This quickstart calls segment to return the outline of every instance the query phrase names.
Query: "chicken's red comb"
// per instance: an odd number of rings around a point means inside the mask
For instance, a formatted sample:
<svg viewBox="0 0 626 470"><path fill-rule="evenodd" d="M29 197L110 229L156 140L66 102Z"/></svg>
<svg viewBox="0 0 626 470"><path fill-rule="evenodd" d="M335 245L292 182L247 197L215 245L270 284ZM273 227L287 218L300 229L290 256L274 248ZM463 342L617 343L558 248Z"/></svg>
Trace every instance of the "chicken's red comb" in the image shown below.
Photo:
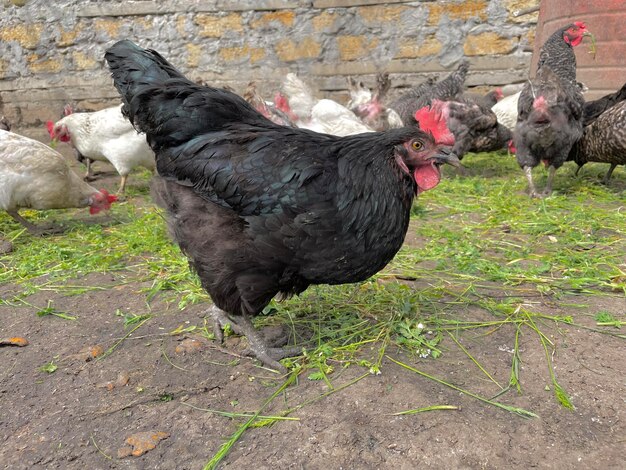
<svg viewBox="0 0 626 470"><path fill-rule="evenodd" d="M54 132L54 123L50 120L46 122L46 126L49 134L52 139L56 138L55 137Z"/></svg>
<svg viewBox="0 0 626 470"><path fill-rule="evenodd" d="M291 109L288 103L288 99L281 93L280 92L276 92L274 100L274 103L277 109L287 113L291 111Z"/></svg>
<svg viewBox="0 0 626 470"><path fill-rule="evenodd" d="M573 23L582 30L583 28L583 30L587 28L585 23L583 22L578 21Z"/></svg>
<svg viewBox="0 0 626 470"><path fill-rule="evenodd" d="M514 144L514 143L513 139L512 139L508 141L507 147L510 153L515 155L517 152L517 150Z"/></svg>
<svg viewBox="0 0 626 470"><path fill-rule="evenodd" d="M116 202L118 199L116 195L113 195L109 194L107 190L103 189L100 190L100 191L106 199L107 202L110 203Z"/></svg>
<svg viewBox="0 0 626 470"><path fill-rule="evenodd" d="M419 125L420 129L431 134L437 144L450 145L454 145L454 136L447 125L447 121L449 114L449 109L447 103L440 100L433 100L430 106L424 107L416 111L414 116Z"/></svg>

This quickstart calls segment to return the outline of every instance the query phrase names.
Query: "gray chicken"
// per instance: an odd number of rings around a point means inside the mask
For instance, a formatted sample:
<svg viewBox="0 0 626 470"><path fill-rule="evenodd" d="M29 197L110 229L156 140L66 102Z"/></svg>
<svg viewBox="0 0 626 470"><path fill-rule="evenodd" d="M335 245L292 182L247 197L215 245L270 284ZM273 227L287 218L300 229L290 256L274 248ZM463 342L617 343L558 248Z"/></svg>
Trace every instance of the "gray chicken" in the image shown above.
<svg viewBox="0 0 626 470"><path fill-rule="evenodd" d="M469 62L464 62L459 65L458 69L439 82L432 82L430 79L405 93L388 106L397 112L405 124L410 123L416 111L430 104L434 99L446 101L455 99L463 93L464 84L469 67Z"/></svg>
<svg viewBox="0 0 626 470"><path fill-rule="evenodd" d="M496 115L490 108L482 106L469 100L459 100L449 101L449 127L455 137L455 143L452 150L460 160L468 152L485 152L503 149L512 138L511 131L498 122Z"/></svg>
<svg viewBox="0 0 626 470"><path fill-rule="evenodd" d="M518 104L518 114L514 137L517 160L527 179L530 197L542 197L551 194L553 181L556 170L565 162L572 147L582 135L582 120L584 99L576 81L576 58L572 47L581 43L584 36L589 35L583 22L577 22L561 28L551 35L541 49L540 58L536 77L527 82L521 92ZM542 194L536 191L531 171L541 162L548 168L548 177L545 189Z"/></svg>

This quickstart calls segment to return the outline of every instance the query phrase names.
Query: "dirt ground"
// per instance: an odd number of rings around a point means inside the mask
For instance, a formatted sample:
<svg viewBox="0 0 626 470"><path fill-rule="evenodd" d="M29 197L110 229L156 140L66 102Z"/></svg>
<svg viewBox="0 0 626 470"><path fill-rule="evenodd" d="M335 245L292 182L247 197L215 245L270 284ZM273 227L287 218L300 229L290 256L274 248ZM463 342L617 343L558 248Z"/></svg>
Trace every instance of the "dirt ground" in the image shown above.
<svg viewBox="0 0 626 470"><path fill-rule="evenodd" d="M90 274L72 283L103 288L72 296L41 290L24 299L33 306L45 306L50 299L57 309L77 315L77 321L66 321L52 316L36 317L36 308L0 306L0 339L18 335L30 341L27 347L0 347L0 469L201 469L243 421L200 410L256 412L285 379L256 366L253 360L237 357L200 336L168 335L176 327L202 323L204 305L195 305L182 312L157 297L147 305L144 282L121 283L127 273L112 274ZM559 383L572 397L575 410L565 409L554 399L544 350L535 334L521 336L523 394L510 391L498 400L537 413L537 418L526 419L484 403L418 375L385 358L379 375L369 375L351 386L307 404L288 416L298 419L247 430L221 463L220 468L324 469L431 468L487 469L520 468L570 469L577 468L623 469L626 446L626 354L624 340L574 327L541 327L557 345L553 359ZM498 390L449 339L441 359L415 359L389 347L387 355L456 385L490 398ZM459 335L466 348L501 383L508 383L514 334L512 326L489 334L468 332ZM576 322L594 327L592 320L564 307L568 302L587 303L621 317L626 307L623 297L577 297L554 304L548 299L533 308L554 315L573 315ZM301 377L263 411L263 415L274 415L330 391L325 383ZM151 313L155 316L102 360L91 359L93 347L109 348L124 337L123 319L117 312ZM365 373L365 369L356 366L334 372L331 382L336 389ZM394 417L397 412L434 405L453 405L459 408ZM0 298L9 299L22 291L17 285L0 285ZM59 367L53 374L40 371L41 365L53 361ZM237 352L244 346L232 337L224 347ZM466 314L480 321L486 314L477 309ZM151 440L156 446L141 455L134 456ZM377 345L371 346L370 358L376 357ZM190 347L189 337L199 342Z"/></svg>
<svg viewBox="0 0 626 470"><path fill-rule="evenodd" d="M225 365L234 359L207 341L199 351L185 354L175 351L185 337L165 335L189 319L195 323L203 308L197 305L181 314L172 306L155 300L150 307L157 315L105 359L88 361L88 348L100 345L108 349L121 335L123 319L112 312L147 312L142 284L130 284L69 297L42 291L25 299L33 305L45 305L50 298L58 309L78 314L78 321L66 321L53 317L36 318L35 309L0 307L0 337L16 335L28 338L29 346L0 348L0 461L3 469L138 468L200 469L241 422L190 407L238 412L257 410L283 380L244 359L234 366ZM535 412L539 418L525 419L485 404L419 376L384 359L381 376L371 375L343 390L306 406L291 415L300 419L248 430L221 464L221 468L402 468L590 468L624 468L626 365L623 340L575 329L551 332L559 353L553 358L560 383L571 394L576 410L570 411L560 406L546 386L550 383L544 353L536 338L522 339L523 363L521 374L523 396L510 392L500 401ZM457 385L488 396L495 390L465 355L451 348L442 358L415 361L391 349L389 355ZM463 335L465 347L501 382L506 383L511 362L512 332L501 330L488 336ZM274 414L328 391L324 383L302 378L263 413ZM117 457L127 438L139 432L168 433L168 437L142 456ZM395 412L439 404L457 405L461 409L392 417ZM337 388L364 372L356 366L335 374L333 384ZM85 285L107 286L118 282L110 275L90 275L79 281ZM601 308L616 313L624 309L623 299L605 299ZM39 371L39 367L53 359L59 368L53 375ZM3 299L17 292L10 284L0 289ZM236 351L238 344L226 345Z"/></svg>

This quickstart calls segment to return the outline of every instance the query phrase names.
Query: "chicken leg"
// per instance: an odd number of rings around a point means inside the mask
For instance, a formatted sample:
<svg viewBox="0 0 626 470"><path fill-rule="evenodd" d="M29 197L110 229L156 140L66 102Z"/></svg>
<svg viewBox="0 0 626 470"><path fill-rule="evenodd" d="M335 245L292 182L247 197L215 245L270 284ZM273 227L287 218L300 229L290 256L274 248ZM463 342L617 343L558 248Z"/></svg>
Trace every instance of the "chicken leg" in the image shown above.
<svg viewBox="0 0 626 470"><path fill-rule="evenodd" d="M524 166L524 172L527 179L528 183L529 194L531 198L535 198L540 196L539 195L536 190L533 180L532 175L532 167L528 166Z"/></svg>
<svg viewBox="0 0 626 470"><path fill-rule="evenodd" d="M543 196L549 196L552 192L552 186L554 177L556 172L556 168L554 166L550 165L548 169L548 176L546 186L543 192Z"/></svg>
<svg viewBox="0 0 626 470"><path fill-rule="evenodd" d="M84 177L84 180L90 182L95 180L96 179L94 175L92 166L93 162L94 161L89 158L85 157L86 173Z"/></svg>
<svg viewBox="0 0 626 470"><path fill-rule="evenodd" d="M247 353L258 359L266 366L285 373L286 368L277 361L281 359L299 354L302 348L294 347L271 347L254 326L248 317L244 316L238 316L236 322L224 311L213 305L206 313L213 318L213 330L216 338L220 343L223 342L223 330L226 325L230 325L231 328L235 333L246 337L249 344L249 350Z"/></svg>
<svg viewBox="0 0 626 470"><path fill-rule="evenodd" d="M127 181L128 175L121 175L121 179L119 188L117 194L119 195L124 194L125 190L126 183Z"/></svg>
<svg viewBox="0 0 626 470"><path fill-rule="evenodd" d="M581 165L579 164L575 172L575 176L578 177L578 175L583 165Z"/></svg>
<svg viewBox="0 0 626 470"><path fill-rule="evenodd" d="M607 173L603 179L601 184L608 185L611 177L614 170L617 166L617 163L611 163L611 165Z"/></svg>
<svg viewBox="0 0 626 470"><path fill-rule="evenodd" d="M15 221L19 223L27 229L30 234L34 235L55 234L59 233L63 233L64 230L60 227L56 226L53 224L40 225L38 226L33 224L25 219L15 210L7 210L7 212Z"/></svg>

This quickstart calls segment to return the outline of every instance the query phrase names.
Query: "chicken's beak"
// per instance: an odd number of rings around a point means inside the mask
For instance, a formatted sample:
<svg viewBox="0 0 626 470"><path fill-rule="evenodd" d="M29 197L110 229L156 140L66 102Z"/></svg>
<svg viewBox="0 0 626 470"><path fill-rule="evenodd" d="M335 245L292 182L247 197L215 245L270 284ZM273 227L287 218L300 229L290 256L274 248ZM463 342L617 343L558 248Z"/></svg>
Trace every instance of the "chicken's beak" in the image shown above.
<svg viewBox="0 0 626 470"><path fill-rule="evenodd" d="M452 147L444 147L439 149L439 152L432 158L436 163L440 165L445 163L458 168L462 168L462 165L459 159L452 151Z"/></svg>

